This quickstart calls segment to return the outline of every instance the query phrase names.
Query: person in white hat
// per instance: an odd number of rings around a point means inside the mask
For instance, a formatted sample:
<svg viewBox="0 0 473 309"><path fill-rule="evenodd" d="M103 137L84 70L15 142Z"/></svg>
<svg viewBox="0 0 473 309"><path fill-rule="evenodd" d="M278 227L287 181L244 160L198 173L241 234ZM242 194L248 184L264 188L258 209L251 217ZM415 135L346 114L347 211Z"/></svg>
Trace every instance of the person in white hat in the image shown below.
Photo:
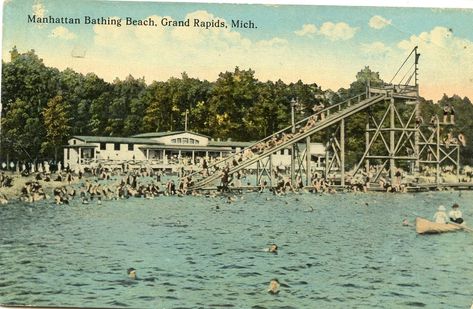
<svg viewBox="0 0 473 309"><path fill-rule="evenodd" d="M446 213L446 208L442 205L441 204L438 208L438 211L435 213L433 218L436 223L442 223L444 224L448 222L449 220L449 219Z"/></svg>

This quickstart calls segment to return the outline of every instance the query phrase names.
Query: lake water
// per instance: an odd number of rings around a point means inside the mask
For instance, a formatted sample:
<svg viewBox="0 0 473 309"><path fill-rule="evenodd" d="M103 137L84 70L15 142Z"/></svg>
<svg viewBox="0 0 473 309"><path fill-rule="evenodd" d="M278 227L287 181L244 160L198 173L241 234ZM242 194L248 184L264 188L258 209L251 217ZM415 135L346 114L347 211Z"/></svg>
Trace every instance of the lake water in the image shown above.
<svg viewBox="0 0 473 309"><path fill-rule="evenodd" d="M379 193L326 195L304 194L275 197L268 193L247 193L230 205L221 198L191 197L161 197L153 200L137 199L104 202L100 205L81 205L78 200L70 205L58 206L45 202L32 205L18 203L0 207L0 303L21 305L162 308L439 308L469 308L473 300L473 233L461 232L427 236L417 235L413 227L400 226L404 216L413 222L416 215L430 218L441 203L449 208L454 201L459 203L467 221L473 222L472 192L437 192L404 195ZM280 294L272 296L266 292L269 282L274 277L281 282ZM130 267L137 269L139 280L129 280L125 271ZM273 242L279 246L279 254L275 255L263 251Z"/></svg>

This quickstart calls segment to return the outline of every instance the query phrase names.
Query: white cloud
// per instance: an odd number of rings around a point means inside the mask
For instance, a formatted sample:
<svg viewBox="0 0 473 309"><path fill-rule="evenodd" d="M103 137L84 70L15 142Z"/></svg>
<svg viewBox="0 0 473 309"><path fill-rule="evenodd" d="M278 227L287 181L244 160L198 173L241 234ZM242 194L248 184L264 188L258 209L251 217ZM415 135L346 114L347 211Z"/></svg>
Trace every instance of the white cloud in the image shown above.
<svg viewBox="0 0 473 309"><path fill-rule="evenodd" d="M304 24L301 29L294 32L296 35L300 36L304 36L306 35L310 36L313 34L317 33L317 29L315 25L311 24Z"/></svg>
<svg viewBox="0 0 473 309"><path fill-rule="evenodd" d="M374 15L369 21L369 26L372 28L377 29L381 29L391 24L391 20L388 20L381 16L377 15Z"/></svg>
<svg viewBox="0 0 473 309"><path fill-rule="evenodd" d="M326 22L321 25L320 30L313 24L304 24L301 29L294 32L297 36L307 36L312 37L312 35L320 35L324 36L333 41L343 40L347 40L352 38L359 29L352 27L346 23L342 22L336 23L330 22Z"/></svg>
<svg viewBox="0 0 473 309"><path fill-rule="evenodd" d="M41 1L42 0L35 0L32 7L32 13L38 18L42 18L46 16L47 11L44 5ZM41 23L37 23L36 22L35 27L39 28L43 28L47 25Z"/></svg>
<svg viewBox="0 0 473 309"><path fill-rule="evenodd" d="M267 40L258 41L256 44L258 47L274 47L283 46L288 44L288 41L284 39L282 39L278 37L274 37L273 39Z"/></svg>
<svg viewBox="0 0 473 309"><path fill-rule="evenodd" d="M76 38L76 35L72 32L70 31L66 28L62 26L58 26L51 31L50 37L62 39L67 40L72 40Z"/></svg>
<svg viewBox="0 0 473 309"><path fill-rule="evenodd" d="M134 76L146 76L146 81L159 80L165 80L172 76L179 76L184 70L191 76L213 80L218 77L218 73L233 69L236 66L255 69L259 72L274 72L274 66L285 66L289 45L286 39L279 37L270 37L263 40L249 39L236 30L231 28L229 23L220 17L206 11L198 10L179 18L166 16L148 16L160 26L154 27L144 27L97 25L93 27L95 44L87 48L87 57L75 62L75 67L81 72L93 71L107 80L112 80L116 77L123 78L130 74ZM191 22L191 27L161 27L161 21L164 17L170 20L185 20L189 18ZM205 21L224 22L228 27L213 27L206 29L202 27L193 27L193 18ZM66 66L66 59L55 66L62 67ZM109 17L113 19L119 17Z"/></svg>
<svg viewBox="0 0 473 309"><path fill-rule="evenodd" d="M452 47L456 47L456 45L461 45L465 43L471 42L467 40L454 37L453 33L449 29L442 27L436 27L429 32L422 32L419 36L412 35L409 40L404 40L399 43L398 46L403 49L409 49L412 44L421 45L425 47L432 48L451 49Z"/></svg>
<svg viewBox="0 0 473 309"><path fill-rule="evenodd" d="M320 34L327 37L328 38L333 41L342 40L347 40L352 38L358 30L358 28L354 28L347 24L348 23L340 22L335 24L331 22L326 22L319 28L321 29L317 32Z"/></svg>
<svg viewBox="0 0 473 309"><path fill-rule="evenodd" d="M391 51L391 48L385 45L384 43L378 41L376 42L375 42L367 44L362 44L361 48L363 52L370 54L385 54L390 51Z"/></svg>
<svg viewBox="0 0 473 309"><path fill-rule="evenodd" d="M36 0L33 5L32 8L33 14L37 16L35 17L45 17L47 11L44 5L41 1L37 0Z"/></svg>
<svg viewBox="0 0 473 309"><path fill-rule="evenodd" d="M471 85L473 81L473 42L467 39L455 36L449 29L442 27L436 27L428 32L423 32L418 35L412 35L409 39L398 42L398 47L406 53L416 46L418 46L418 50L421 55L419 63L420 83L423 88L429 95L438 98L445 92L451 95L455 93L463 96L464 95L472 96L473 94Z"/></svg>

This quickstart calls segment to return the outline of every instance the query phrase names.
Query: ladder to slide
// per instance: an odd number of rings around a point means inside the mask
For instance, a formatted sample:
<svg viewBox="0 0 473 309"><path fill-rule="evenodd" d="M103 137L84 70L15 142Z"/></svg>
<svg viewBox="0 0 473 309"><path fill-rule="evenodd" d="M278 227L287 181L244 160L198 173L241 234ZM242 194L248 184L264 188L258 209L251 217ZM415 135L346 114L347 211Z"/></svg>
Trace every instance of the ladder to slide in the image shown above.
<svg viewBox="0 0 473 309"><path fill-rule="evenodd" d="M387 98L387 93L382 93L369 96L365 93L339 103L330 106L300 121L295 124L296 131L293 135L292 131L293 127L289 126L247 147L240 152L208 165L208 170L215 170L211 175L204 176L203 168L186 176L192 178L193 184L189 188L194 189L203 188L210 183L222 177L222 170L227 167L229 168L228 175L231 175L269 156L274 153L310 136L317 132L335 124L341 120L359 112ZM255 153L250 157L245 158L235 166L233 164L234 160L241 157L245 150L252 149L256 146L266 144L274 138L283 134L291 134L290 138L284 142L264 150L263 152ZM314 116L318 118L315 124L302 131L301 128L304 128L308 121ZM326 117L321 118L322 114Z"/></svg>

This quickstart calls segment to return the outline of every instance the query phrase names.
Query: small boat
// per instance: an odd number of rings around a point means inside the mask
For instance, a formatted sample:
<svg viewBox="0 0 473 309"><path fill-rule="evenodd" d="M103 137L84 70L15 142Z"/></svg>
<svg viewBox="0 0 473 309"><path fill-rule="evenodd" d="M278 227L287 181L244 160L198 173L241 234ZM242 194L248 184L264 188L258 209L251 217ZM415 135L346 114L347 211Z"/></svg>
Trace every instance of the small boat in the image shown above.
<svg viewBox="0 0 473 309"><path fill-rule="evenodd" d="M420 217L416 217L416 232L420 234L431 234L456 231L461 230L463 229L457 225L451 224L436 223Z"/></svg>

